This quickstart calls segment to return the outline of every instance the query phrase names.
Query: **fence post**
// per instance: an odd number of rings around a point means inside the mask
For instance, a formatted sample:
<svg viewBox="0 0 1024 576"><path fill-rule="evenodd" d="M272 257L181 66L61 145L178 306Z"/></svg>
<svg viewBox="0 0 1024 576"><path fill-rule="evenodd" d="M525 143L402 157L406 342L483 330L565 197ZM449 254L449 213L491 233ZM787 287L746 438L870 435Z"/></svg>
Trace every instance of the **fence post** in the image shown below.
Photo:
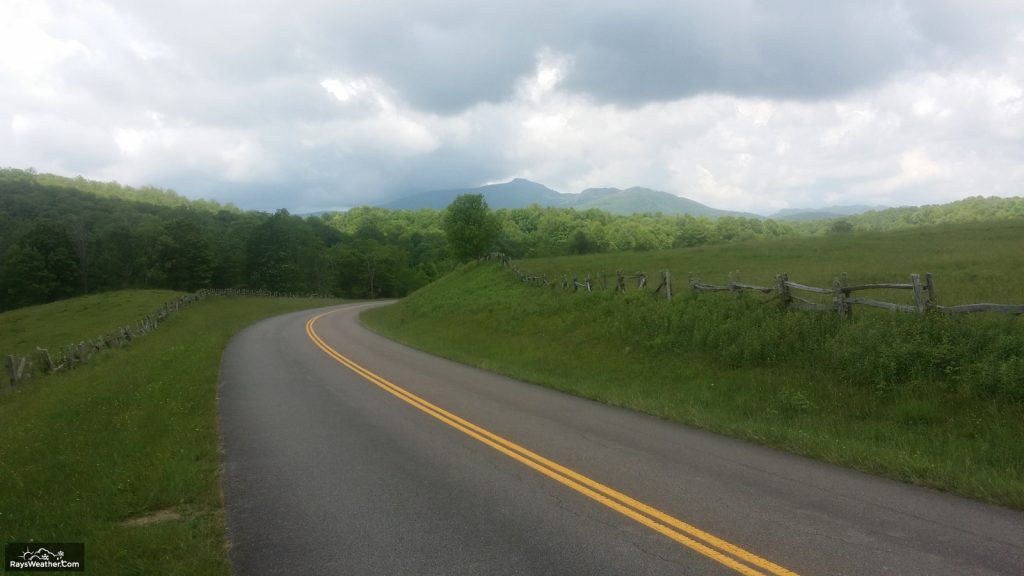
<svg viewBox="0 0 1024 576"><path fill-rule="evenodd" d="M936 290L932 273L926 273L926 284L928 295L928 299L927 306L929 310L936 308L937 306Z"/></svg>
<svg viewBox="0 0 1024 576"><path fill-rule="evenodd" d="M788 308L792 302L792 296L789 288L787 284L788 280L788 273L781 273L776 277L777 283L777 289L780 299L780 301L783 307Z"/></svg>
<svg viewBox="0 0 1024 576"><path fill-rule="evenodd" d="M43 370L47 373L52 373L56 372L56 367L49 353L48 349L45 349L37 347L37 353L43 366Z"/></svg>
<svg viewBox="0 0 1024 576"><path fill-rule="evenodd" d="M592 287L591 276L589 272L586 276L585 281L585 285L588 293L592 291Z"/></svg>
<svg viewBox="0 0 1024 576"><path fill-rule="evenodd" d="M638 279L638 289L642 289L646 287L647 281L647 277L645 273L641 271L637 273Z"/></svg>
<svg viewBox="0 0 1024 576"><path fill-rule="evenodd" d="M911 274L911 281L913 288L915 303L918 313L923 314L927 311L926 303L925 303L919 274Z"/></svg>
<svg viewBox="0 0 1024 576"><path fill-rule="evenodd" d="M19 384L23 378L27 359L24 357L17 358L12 355L8 355L7 359L7 363L10 373L12 387Z"/></svg>
<svg viewBox="0 0 1024 576"><path fill-rule="evenodd" d="M848 280L847 273L843 272L839 278L833 280L834 295L833 299L836 310L841 318L850 318L852 315L852 306L847 300L847 294Z"/></svg>
<svg viewBox="0 0 1024 576"><path fill-rule="evenodd" d="M666 287L666 297L668 301L672 301L672 292L670 272L666 270L663 273L663 281Z"/></svg>
<svg viewBox="0 0 1024 576"><path fill-rule="evenodd" d="M623 274L621 270L616 271L616 291L620 293L625 293L625 279Z"/></svg>

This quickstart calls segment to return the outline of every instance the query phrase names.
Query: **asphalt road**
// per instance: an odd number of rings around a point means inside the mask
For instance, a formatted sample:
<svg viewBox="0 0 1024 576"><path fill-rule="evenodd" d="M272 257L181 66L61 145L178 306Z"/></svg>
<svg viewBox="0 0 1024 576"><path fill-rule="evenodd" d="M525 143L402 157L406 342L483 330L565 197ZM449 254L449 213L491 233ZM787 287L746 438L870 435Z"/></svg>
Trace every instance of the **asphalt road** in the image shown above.
<svg viewBox="0 0 1024 576"><path fill-rule="evenodd" d="M224 354L219 392L224 456L224 484L232 561L236 575L304 574L403 575L452 574L632 575L653 574L952 575L1024 575L1024 514L857 473L501 377L417 352L367 332L356 320L360 305L341 307L309 324L323 310L290 314L262 321L235 336Z"/></svg>

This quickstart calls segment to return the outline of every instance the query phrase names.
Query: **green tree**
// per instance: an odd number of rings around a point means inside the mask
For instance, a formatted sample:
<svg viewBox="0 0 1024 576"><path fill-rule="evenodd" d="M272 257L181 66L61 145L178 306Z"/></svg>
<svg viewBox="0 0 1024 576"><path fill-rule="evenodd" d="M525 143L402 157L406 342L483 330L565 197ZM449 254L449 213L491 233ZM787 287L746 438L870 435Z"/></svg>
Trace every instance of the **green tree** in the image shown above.
<svg viewBox="0 0 1024 576"><path fill-rule="evenodd" d="M501 228L500 222L491 212L482 194L464 194L459 196L447 207L443 222L443 227L453 254L460 262L483 256L495 247Z"/></svg>
<svg viewBox="0 0 1024 576"><path fill-rule="evenodd" d="M845 220L838 220L833 222L830 226L830 232L833 234L847 234L853 231L854 227L851 223Z"/></svg>
<svg viewBox="0 0 1024 576"><path fill-rule="evenodd" d="M253 229L247 244L247 266L250 287L279 291L304 291L312 289L316 285L317 273L316 268L320 262L319 254L321 243L307 223L300 218L290 215L287 210L281 209Z"/></svg>
<svg viewBox="0 0 1024 576"><path fill-rule="evenodd" d="M79 260L76 256L72 241L64 225L58 221L44 220L37 223L11 247L6 256L0 281L0 293L3 310L67 298L79 292L80 280Z"/></svg>
<svg viewBox="0 0 1024 576"><path fill-rule="evenodd" d="M181 219L168 223L166 229L167 235L163 240L160 251L167 287L177 290L192 291L209 286L213 271L214 260L210 245L199 226L192 221Z"/></svg>

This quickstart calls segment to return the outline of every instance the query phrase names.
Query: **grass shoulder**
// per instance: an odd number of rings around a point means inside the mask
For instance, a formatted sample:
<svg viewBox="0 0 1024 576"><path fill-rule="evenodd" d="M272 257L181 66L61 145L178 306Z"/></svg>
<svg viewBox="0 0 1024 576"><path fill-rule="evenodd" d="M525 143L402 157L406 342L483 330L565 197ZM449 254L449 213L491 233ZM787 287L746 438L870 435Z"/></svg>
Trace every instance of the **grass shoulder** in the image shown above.
<svg viewBox="0 0 1024 576"><path fill-rule="evenodd" d="M1018 317L958 318L867 313L848 323L829 315L786 311L753 295L680 295L670 304L645 293L570 293L513 282L508 271L492 264L467 266L395 305L363 313L363 322L382 334L431 353L560 390L865 471L1024 510L1024 424L1024 373L1019 350L1024 348L1024 326Z"/></svg>
<svg viewBox="0 0 1024 576"><path fill-rule="evenodd" d="M264 317L338 303L328 300L211 297L168 319L160 328L124 348L98 354L88 365L67 373L37 378L0 396L0 477L4 478L4 489L0 491L0 539L7 541L65 541L86 543L88 570L104 574L157 574L223 575L230 574L220 480L220 456L216 392L221 354L232 334ZM110 296L115 310L125 302L145 298L130 292ZM43 306L36 311L41 319L50 312Z"/></svg>

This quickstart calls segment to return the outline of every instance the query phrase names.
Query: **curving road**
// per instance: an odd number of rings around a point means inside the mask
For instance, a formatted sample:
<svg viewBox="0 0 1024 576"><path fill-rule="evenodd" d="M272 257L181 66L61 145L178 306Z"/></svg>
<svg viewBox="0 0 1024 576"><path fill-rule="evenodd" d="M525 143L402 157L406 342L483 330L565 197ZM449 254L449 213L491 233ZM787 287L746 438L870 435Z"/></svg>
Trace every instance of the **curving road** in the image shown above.
<svg viewBox="0 0 1024 576"><path fill-rule="evenodd" d="M447 574L639 575L643 574L1024 575L1024 514L853 472L508 379L411 350L365 331L356 320L364 304L290 314L262 321L237 334L224 353L219 391L224 459L224 487L233 567L238 576L284 574L428 575Z"/></svg>

